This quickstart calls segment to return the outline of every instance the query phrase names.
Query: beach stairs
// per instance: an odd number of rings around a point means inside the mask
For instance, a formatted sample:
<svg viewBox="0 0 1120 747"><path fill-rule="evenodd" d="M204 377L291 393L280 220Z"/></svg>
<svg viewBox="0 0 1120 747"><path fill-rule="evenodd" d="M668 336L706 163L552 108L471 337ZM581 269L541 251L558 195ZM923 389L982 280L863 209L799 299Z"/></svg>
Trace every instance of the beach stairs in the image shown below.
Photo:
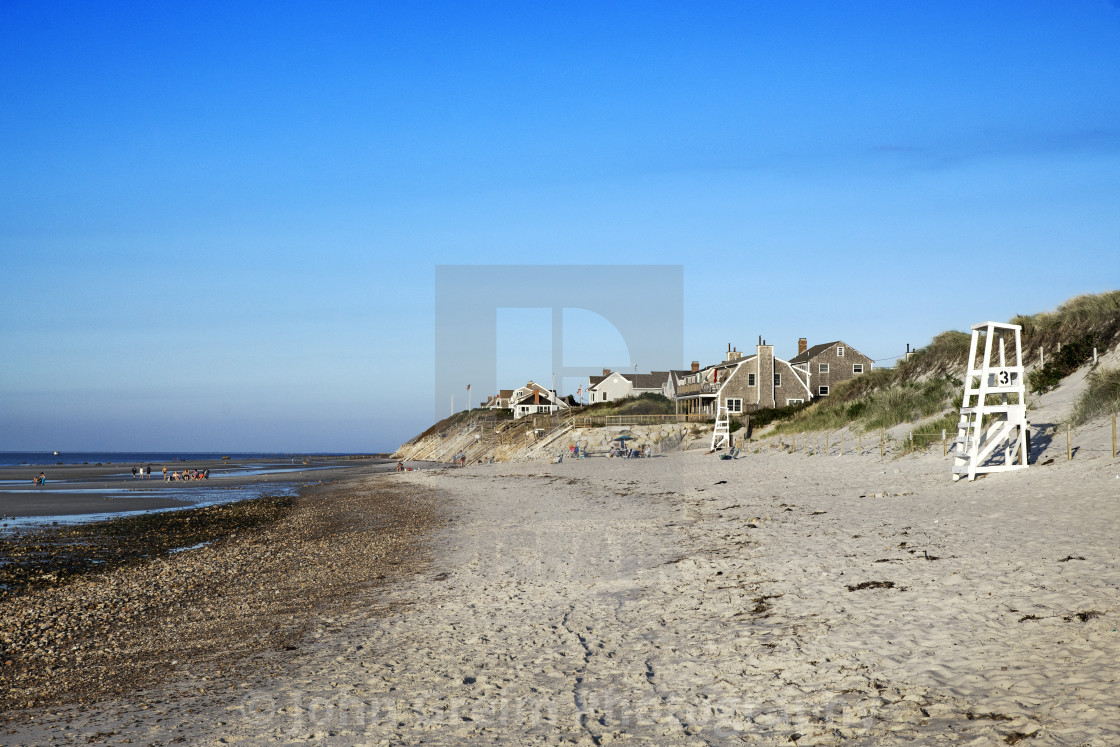
<svg viewBox="0 0 1120 747"><path fill-rule="evenodd" d="M570 417L562 420L549 431L536 441L525 449L520 456L528 459L539 455L549 446L554 444L562 437L574 429L574 419Z"/></svg>
<svg viewBox="0 0 1120 747"><path fill-rule="evenodd" d="M439 438L431 446L420 453L416 454L411 458L421 461L446 462L451 461L455 455L464 450L474 440L472 436L477 426L472 422L453 434L443 438Z"/></svg>
<svg viewBox="0 0 1120 747"><path fill-rule="evenodd" d="M956 438L953 443L954 457L952 475L954 482L965 476L971 482L977 474L1005 471L1027 467L1027 433L1030 425L1026 419L1024 372L1022 363L1020 326L989 321L972 326L971 344ZM1008 343L1013 340L1013 363L1008 358ZM977 355L982 342L983 348L982 358Z"/></svg>

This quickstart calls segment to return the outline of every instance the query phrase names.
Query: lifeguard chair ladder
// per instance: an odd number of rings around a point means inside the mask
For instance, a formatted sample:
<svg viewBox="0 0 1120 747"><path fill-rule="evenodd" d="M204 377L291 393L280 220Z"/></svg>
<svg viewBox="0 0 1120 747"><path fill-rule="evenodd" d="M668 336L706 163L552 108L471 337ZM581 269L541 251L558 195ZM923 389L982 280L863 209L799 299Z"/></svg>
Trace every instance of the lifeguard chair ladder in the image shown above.
<svg viewBox="0 0 1120 747"><path fill-rule="evenodd" d="M1021 350L1021 326L988 321L973 326L969 357L955 448L953 481L965 475L970 482L979 473L997 472L1028 467L1027 430L1024 377ZM1013 337L1014 342L1013 361L1010 365L1007 356L1007 341ZM991 395L999 396L999 403L988 402ZM983 342L982 356L977 356L981 338Z"/></svg>
<svg viewBox="0 0 1120 747"><path fill-rule="evenodd" d="M729 414L726 406L717 403L717 414L713 432L711 450L713 451L723 445L730 445Z"/></svg>

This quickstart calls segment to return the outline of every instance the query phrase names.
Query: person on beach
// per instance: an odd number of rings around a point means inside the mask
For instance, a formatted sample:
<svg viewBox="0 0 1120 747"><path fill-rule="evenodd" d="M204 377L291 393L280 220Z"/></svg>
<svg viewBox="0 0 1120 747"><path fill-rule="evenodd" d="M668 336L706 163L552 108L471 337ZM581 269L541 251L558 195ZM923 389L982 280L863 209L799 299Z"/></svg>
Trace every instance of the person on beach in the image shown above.
<svg viewBox="0 0 1120 747"><path fill-rule="evenodd" d="M165 464L162 468L162 472L164 480L167 481L167 468Z"/></svg>
<svg viewBox="0 0 1120 747"><path fill-rule="evenodd" d="M45 473L41 472L34 480L34 485L39 486L45 485Z"/></svg>
<svg viewBox="0 0 1120 747"><path fill-rule="evenodd" d="M135 479L137 477L138 471L136 467L131 468L132 477Z"/></svg>
<svg viewBox="0 0 1120 747"><path fill-rule="evenodd" d="M404 471L404 467L403 462L399 461L396 467L396 472Z"/></svg>

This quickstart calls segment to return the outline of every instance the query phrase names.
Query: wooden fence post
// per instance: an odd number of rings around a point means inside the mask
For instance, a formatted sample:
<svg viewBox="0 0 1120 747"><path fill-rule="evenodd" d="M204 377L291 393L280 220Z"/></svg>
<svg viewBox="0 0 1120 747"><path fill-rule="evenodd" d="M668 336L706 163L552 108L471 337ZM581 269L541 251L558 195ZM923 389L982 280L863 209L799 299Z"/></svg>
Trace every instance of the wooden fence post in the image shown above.
<svg viewBox="0 0 1120 747"><path fill-rule="evenodd" d="M1112 420L1112 455L1115 459L1117 455L1117 417L1114 413Z"/></svg>
<svg viewBox="0 0 1120 747"><path fill-rule="evenodd" d="M829 434L826 430L825 437L825 449L824 454L827 456L829 452Z"/></svg>
<svg viewBox="0 0 1120 747"><path fill-rule="evenodd" d="M1071 425L1067 422L1067 461L1072 460L1071 441Z"/></svg>
<svg viewBox="0 0 1120 747"><path fill-rule="evenodd" d="M858 434L858 455L862 456L862 430Z"/></svg>
<svg viewBox="0 0 1120 747"><path fill-rule="evenodd" d="M881 454L881 458L884 457L884 442L885 438L883 429L881 431L880 448Z"/></svg>
<svg viewBox="0 0 1120 747"><path fill-rule="evenodd" d="M943 428L942 431L943 453L943 457L947 456L947 438L946 429Z"/></svg>
<svg viewBox="0 0 1120 747"><path fill-rule="evenodd" d="M843 442L844 440L843 435L843 431L841 431L839 449L840 447L840 453L839 451L840 456L843 456Z"/></svg>

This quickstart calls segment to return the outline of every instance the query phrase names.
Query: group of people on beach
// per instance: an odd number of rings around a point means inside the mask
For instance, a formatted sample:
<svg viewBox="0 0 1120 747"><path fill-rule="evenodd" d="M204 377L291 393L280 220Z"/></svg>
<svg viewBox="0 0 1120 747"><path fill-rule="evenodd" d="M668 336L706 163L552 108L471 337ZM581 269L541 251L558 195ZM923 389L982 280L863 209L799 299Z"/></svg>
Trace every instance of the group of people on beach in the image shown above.
<svg viewBox="0 0 1120 747"><path fill-rule="evenodd" d="M181 473L179 471L175 471L168 473L167 468L163 467L164 481L197 480L205 480L209 478L209 469L197 470L183 469Z"/></svg>
<svg viewBox="0 0 1120 747"><path fill-rule="evenodd" d="M45 473L41 472L38 476L34 478L33 485L40 486L45 485L46 480Z"/></svg>
<svg viewBox="0 0 1120 747"><path fill-rule="evenodd" d="M133 467L131 471L133 478L147 479L150 478L151 472L151 465L145 465L140 467Z"/></svg>
<svg viewBox="0 0 1120 747"><path fill-rule="evenodd" d="M647 444L633 448L628 447L624 444L620 444L613 446L606 456L611 457L634 458L647 458L652 456L652 451L651 446Z"/></svg>

